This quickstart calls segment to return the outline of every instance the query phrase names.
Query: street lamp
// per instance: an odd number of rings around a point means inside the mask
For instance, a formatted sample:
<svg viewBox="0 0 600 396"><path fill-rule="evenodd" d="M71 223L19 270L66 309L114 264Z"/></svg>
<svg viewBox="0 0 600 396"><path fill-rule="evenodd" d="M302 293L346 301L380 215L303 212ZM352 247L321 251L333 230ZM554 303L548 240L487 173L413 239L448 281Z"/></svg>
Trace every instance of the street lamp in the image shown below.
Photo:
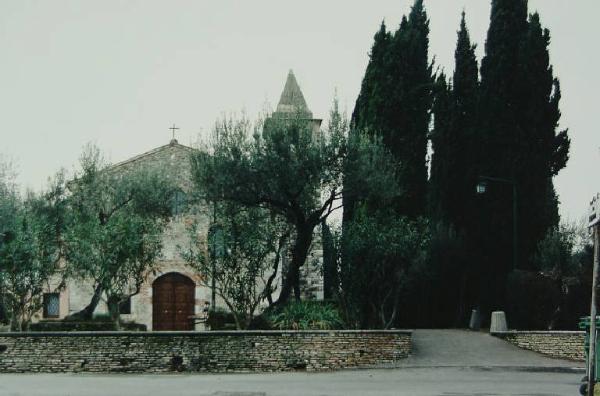
<svg viewBox="0 0 600 396"><path fill-rule="evenodd" d="M483 176L479 176L479 180L476 186L476 190L477 194L485 194L487 191L488 182L496 182L501 183L508 184L512 185L513 193L513 197L512 201L513 207L513 269L517 269L518 261L518 230L517 226L518 222L517 213L517 183L513 180L493 177Z"/></svg>
<svg viewBox="0 0 600 396"><path fill-rule="evenodd" d="M484 180L480 180L476 186L476 191L478 194L482 194L486 193L487 187L487 182Z"/></svg>

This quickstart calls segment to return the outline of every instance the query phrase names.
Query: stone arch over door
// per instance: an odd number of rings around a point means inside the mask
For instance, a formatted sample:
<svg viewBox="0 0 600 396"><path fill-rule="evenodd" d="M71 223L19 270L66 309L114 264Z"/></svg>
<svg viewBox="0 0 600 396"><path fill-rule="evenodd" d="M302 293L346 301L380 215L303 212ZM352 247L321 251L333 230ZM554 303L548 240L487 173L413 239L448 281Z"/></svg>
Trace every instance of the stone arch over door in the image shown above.
<svg viewBox="0 0 600 396"><path fill-rule="evenodd" d="M179 331L194 330L194 323L192 317L195 312L195 284L193 280L183 274L175 272L171 272L163 275L156 279L152 285L152 329L156 331Z"/></svg>

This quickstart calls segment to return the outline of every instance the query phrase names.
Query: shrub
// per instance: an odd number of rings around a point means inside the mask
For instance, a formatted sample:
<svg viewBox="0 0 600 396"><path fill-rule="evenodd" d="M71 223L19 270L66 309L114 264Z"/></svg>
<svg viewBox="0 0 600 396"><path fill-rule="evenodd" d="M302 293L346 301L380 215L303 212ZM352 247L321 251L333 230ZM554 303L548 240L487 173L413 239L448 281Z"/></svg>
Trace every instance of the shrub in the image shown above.
<svg viewBox="0 0 600 396"><path fill-rule="evenodd" d="M280 309L268 314L268 318L271 324L272 328L283 330L326 330L343 328L343 321L337 308L331 303L315 301L302 301L298 302L291 302Z"/></svg>
<svg viewBox="0 0 600 396"><path fill-rule="evenodd" d="M40 321L40 322L30 324L30 331L37 332L71 331L115 331L116 329L114 322L94 321L87 321L83 322L75 321Z"/></svg>
<svg viewBox="0 0 600 396"><path fill-rule="evenodd" d="M218 308L209 311L208 316L206 323L211 330L235 330L236 328L235 319L232 313L222 308Z"/></svg>
<svg viewBox="0 0 600 396"><path fill-rule="evenodd" d="M561 300L561 292L559 284L553 278L531 271L521 271L517 270L509 274L507 285L507 314L508 324L511 328L531 330L546 330L552 327L552 323L556 321Z"/></svg>
<svg viewBox="0 0 600 396"><path fill-rule="evenodd" d="M269 320L269 318L267 314L260 314L262 315L255 316L250 323L248 327L248 330L270 330L272 329L272 325Z"/></svg>
<svg viewBox="0 0 600 396"><path fill-rule="evenodd" d="M126 331L147 331L147 325L129 321L121 321L118 329L115 323L108 314L98 314L88 320L83 320L80 318L67 317L61 320L44 320L30 325L30 331L38 332L57 331L115 331L119 330Z"/></svg>

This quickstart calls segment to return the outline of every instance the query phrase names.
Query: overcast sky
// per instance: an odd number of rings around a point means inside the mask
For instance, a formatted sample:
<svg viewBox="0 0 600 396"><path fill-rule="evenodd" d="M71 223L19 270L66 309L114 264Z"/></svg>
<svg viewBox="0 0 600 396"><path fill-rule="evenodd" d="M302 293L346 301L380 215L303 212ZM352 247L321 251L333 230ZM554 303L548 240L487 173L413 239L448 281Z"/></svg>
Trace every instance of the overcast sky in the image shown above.
<svg viewBox="0 0 600 396"><path fill-rule="evenodd" d="M267 103L276 106L289 68L293 69L314 116L326 119L335 90L349 114L357 96L375 31L383 19L394 31L403 15L409 11L412 0L330 1L274 1L82 0L0 0L0 154L17 162L20 184L39 190L48 176L62 167L72 170L85 143L94 141L114 163L169 142L172 122L181 128L175 137L186 145L196 141L199 134L207 134L217 118L225 112L245 111L252 119ZM599 188L594 170L598 168L600 140L597 127L600 57L597 50L597 17L600 12L599 0L530 0L530 11L539 10L543 24L552 31L551 59L563 87L562 127L569 127L572 144L570 163L556 179L563 217L576 218L585 215L588 200ZM481 61L490 11L489 0L424 0L431 20L430 53L448 74L453 71L453 55L461 10L465 8L472 39L479 44L478 56Z"/></svg>

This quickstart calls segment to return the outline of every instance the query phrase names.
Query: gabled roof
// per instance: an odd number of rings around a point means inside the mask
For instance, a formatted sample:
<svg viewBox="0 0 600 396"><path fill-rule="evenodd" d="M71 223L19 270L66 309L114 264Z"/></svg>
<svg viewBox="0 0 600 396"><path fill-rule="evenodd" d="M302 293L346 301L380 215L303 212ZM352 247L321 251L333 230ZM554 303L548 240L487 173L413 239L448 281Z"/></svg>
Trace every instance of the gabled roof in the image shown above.
<svg viewBox="0 0 600 396"><path fill-rule="evenodd" d="M190 152L194 150L192 147L186 146L178 143L176 139L172 139L170 143L153 149L144 153L138 155L117 163L110 166L111 169L117 168L131 164L152 156L161 152L168 149L175 149L182 150Z"/></svg>

